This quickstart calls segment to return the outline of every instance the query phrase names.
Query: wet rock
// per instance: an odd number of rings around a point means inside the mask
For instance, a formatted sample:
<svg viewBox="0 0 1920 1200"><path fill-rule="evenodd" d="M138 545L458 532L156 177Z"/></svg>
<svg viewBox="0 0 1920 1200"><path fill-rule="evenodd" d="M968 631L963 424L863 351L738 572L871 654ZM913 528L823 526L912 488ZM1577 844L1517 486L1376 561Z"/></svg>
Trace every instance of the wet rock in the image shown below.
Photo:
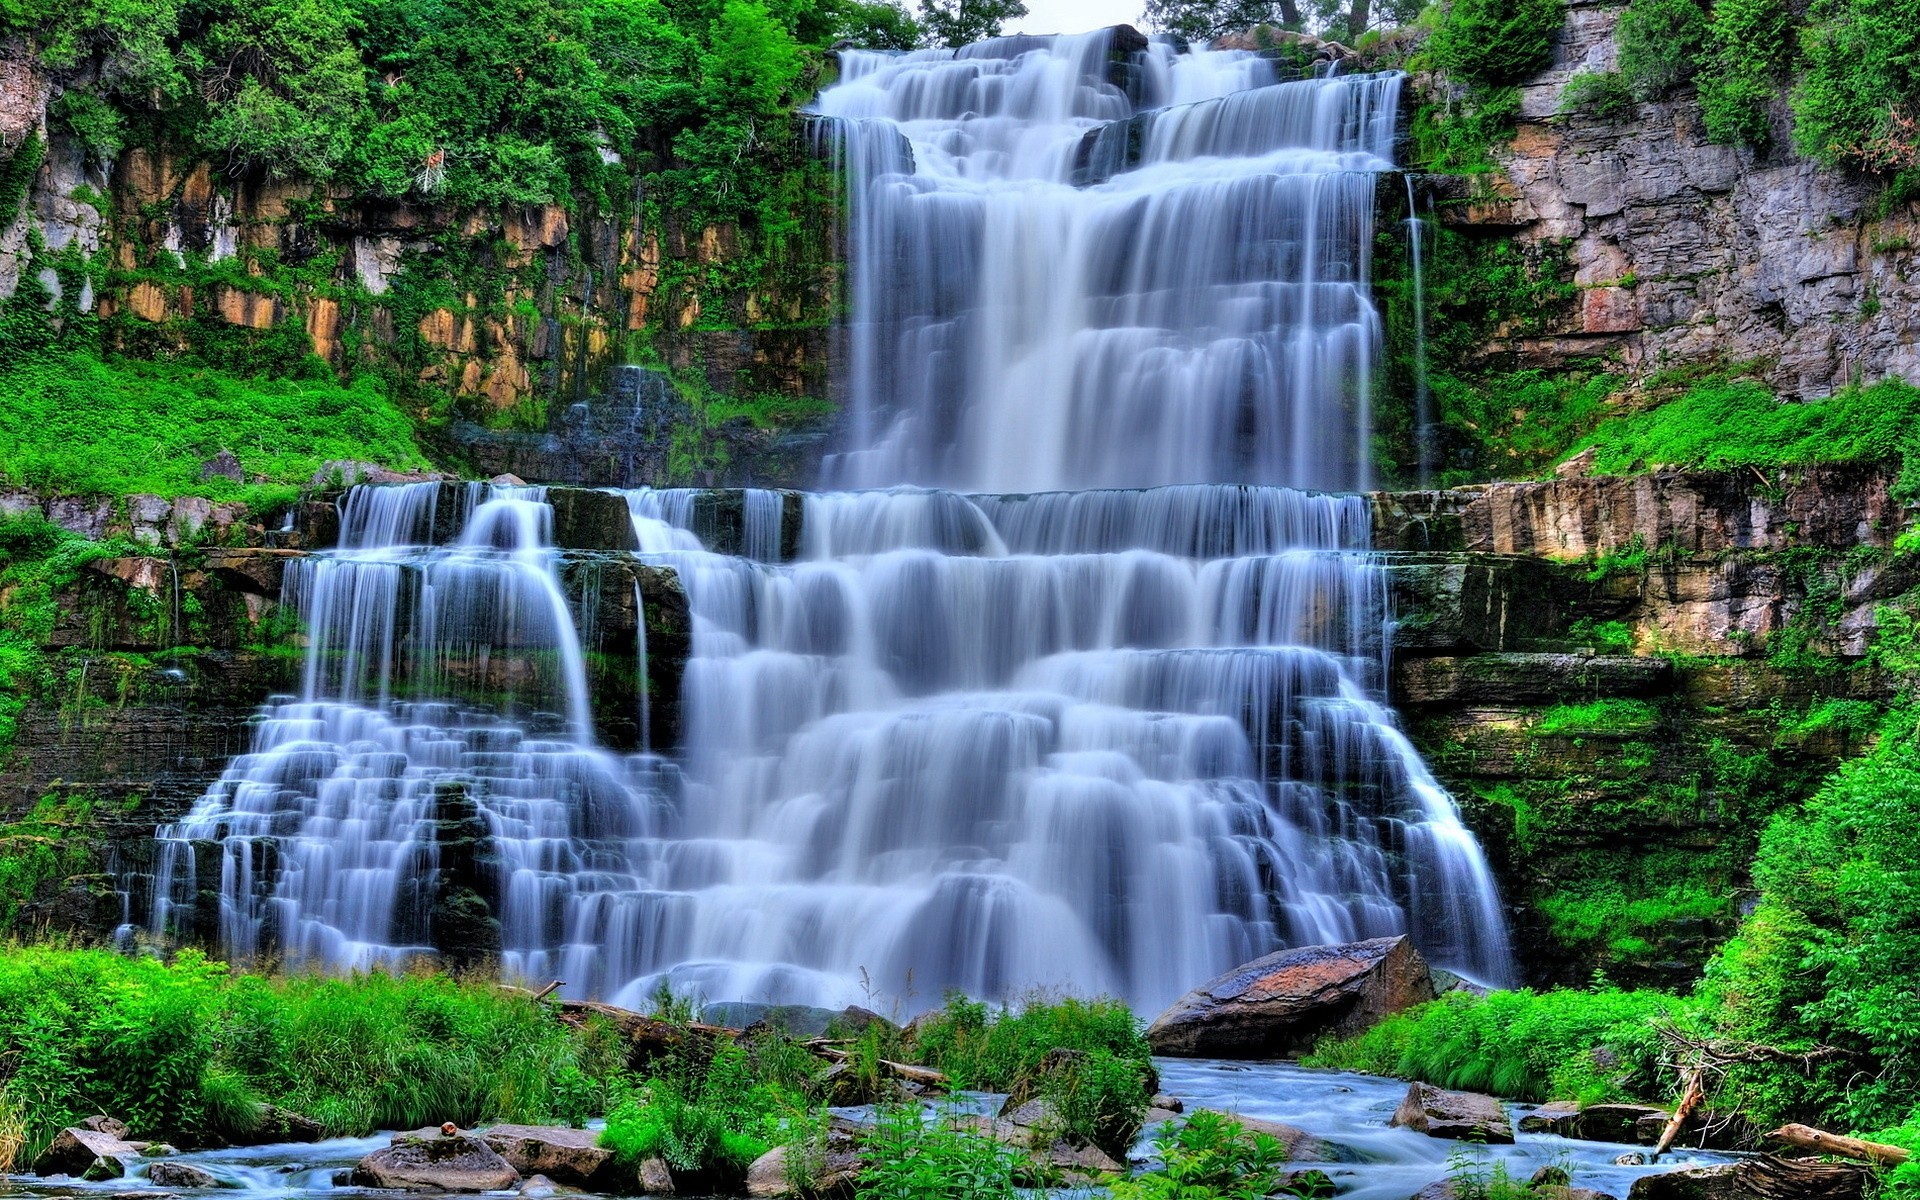
<svg viewBox="0 0 1920 1200"><path fill-rule="evenodd" d="M481 1135L486 1145L523 1176L545 1176L556 1183L598 1192L616 1192L622 1182L611 1151L598 1145L598 1134L591 1130L517 1125L498 1125L485 1130Z"/></svg>
<svg viewBox="0 0 1920 1200"><path fill-rule="evenodd" d="M327 1136L325 1127L318 1121L302 1114L264 1103L258 1106L259 1122L250 1132L232 1138L232 1144L244 1146L267 1145L282 1143L310 1144L321 1141Z"/></svg>
<svg viewBox="0 0 1920 1200"><path fill-rule="evenodd" d="M449 1136L436 1129L394 1134L392 1145L363 1158L353 1171L353 1185L405 1190L467 1193L502 1190L516 1185L520 1174L478 1136L459 1134Z"/></svg>
<svg viewBox="0 0 1920 1200"><path fill-rule="evenodd" d="M856 1006L836 1009L798 1005L772 1005L742 1002L707 1004L701 1011L701 1019L710 1024L741 1029L748 1032L775 1031L794 1038L805 1039L828 1036L836 1032L857 1035L875 1024L891 1027L892 1023L867 1009Z"/></svg>
<svg viewBox="0 0 1920 1200"><path fill-rule="evenodd" d="M757 1159L749 1168L746 1180L746 1192L749 1197L763 1198L804 1196L818 1200L849 1200L854 1194L861 1163L847 1144L830 1140L826 1153L812 1171L810 1181L796 1192L790 1177L790 1147L777 1147Z"/></svg>
<svg viewBox="0 0 1920 1200"><path fill-rule="evenodd" d="M1522 1132L1547 1133L1571 1137L1582 1107L1575 1101L1553 1101L1542 1105L1521 1117L1519 1127Z"/></svg>
<svg viewBox="0 0 1920 1200"><path fill-rule="evenodd" d="M1475 1093L1449 1091L1417 1082L1412 1084L1391 1122L1394 1126L1408 1128L1431 1137L1482 1142L1486 1144L1513 1144L1513 1130L1503 1106L1496 1098Z"/></svg>
<svg viewBox="0 0 1920 1200"><path fill-rule="evenodd" d="M1228 1113L1215 1113L1250 1133L1267 1135L1279 1142L1284 1150L1284 1158L1293 1161L1350 1161L1356 1156L1342 1148L1299 1128L1283 1123Z"/></svg>
<svg viewBox="0 0 1920 1200"><path fill-rule="evenodd" d="M1157 1093L1150 1099L1150 1108L1178 1113L1184 1112L1184 1103L1180 1098L1164 1093Z"/></svg>
<svg viewBox="0 0 1920 1200"><path fill-rule="evenodd" d="M221 1186L220 1180L210 1172L193 1164L167 1161L152 1164L148 1169L148 1180L157 1186L171 1188L212 1188Z"/></svg>
<svg viewBox="0 0 1920 1200"><path fill-rule="evenodd" d="M554 546L564 549L611 551L637 551L639 546L627 500L619 494L588 489L557 488L548 490L547 499L552 511L552 533Z"/></svg>
<svg viewBox="0 0 1920 1200"><path fill-rule="evenodd" d="M1057 1173L1062 1182L1070 1186L1082 1186L1121 1173L1126 1169L1124 1164L1097 1147L1073 1144L1057 1139L1044 1149L1036 1151L1034 1156L1037 1162Z"/></svg>
<svg viewBox="0 0 1920 1200"><path fill-rule="evenodd" d="M126 1140L130 1129L124 1121L108 1116L96 1115L87 1117L78 1123L78 1128L101 1133L117 1139Z"/></svg>
<svg viewBox="0 0 1920 1200"><path fill-rule="evenodd" d="M1428 969L1408 938L1402 936L1345 944L1280 951L1235 968L1188 993L1157 1018L1146 1034L1155 1053L1178 1056L1281 1057L1304 1053L1323 1035L1349 1036L1364 1031L1384 1017L1434 996Z"/></svg>
<svg viewBox="0 0 1920 1200"><path fill-rule="evenodd" d="M525 1200L547 1200L560 1193L560 1187L544 1175L534 1175L523 1182L516 1193Z"/></svg>
<svg viewBox="0 0 1920 1200"><path fill-rule="evenodd" d="M89 1129L83 1125L63 1129L34 1161L33 1170L38 1175L66 1175L98 1180L121 1177L125 1172L125 1161L139 1156L141 1146L103 1129ZM117 1128L122 1134L127 1130L125 1125L110 1118L89 1118L108 1123L107 1129Z"/></svg>
<svg viewBox="0 0 1920 1200"><path fill-rule="evenodd" d="M1642 1177L1635 1181L1629 1194L1629 1200L1732 1200L1739 1195L1736 1178L1737 1165L1728 1164L1708 1167L1696 1167Z"/></svg>

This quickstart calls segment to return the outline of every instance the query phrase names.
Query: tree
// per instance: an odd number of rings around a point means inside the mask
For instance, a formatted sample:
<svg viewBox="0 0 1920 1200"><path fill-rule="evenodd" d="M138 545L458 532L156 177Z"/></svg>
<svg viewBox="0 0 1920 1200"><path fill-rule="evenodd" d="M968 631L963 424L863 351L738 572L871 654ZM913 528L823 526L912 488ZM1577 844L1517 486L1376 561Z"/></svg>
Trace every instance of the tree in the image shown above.
<svg viewBox="0 0 1920 1200"><path fill-rule="evenodd" d="M1292 29L1302 29L1303 23L1297 0L1145 0L1144 20L1155 29L1177 35L1190 41L1210 40L1230 32L1248 29L1258 25L1277 25Z"/></svg>
<svg viewBox="0 0 1920 1200"><path fill-rule="evenodd" d="M1000 35L1005 22L1027 16L1028 10L1023 0L920 0L920 23L931 41L937 44L955 48Z"/></svg>

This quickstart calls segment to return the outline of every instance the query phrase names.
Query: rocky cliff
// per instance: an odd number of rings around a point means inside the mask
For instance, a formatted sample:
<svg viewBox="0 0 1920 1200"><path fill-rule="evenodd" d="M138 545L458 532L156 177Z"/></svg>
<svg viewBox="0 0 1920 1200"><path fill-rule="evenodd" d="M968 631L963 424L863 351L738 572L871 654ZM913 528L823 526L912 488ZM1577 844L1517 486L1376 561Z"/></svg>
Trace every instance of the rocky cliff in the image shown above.
<svg viewBox="0 0 1920 1200"><path fill-rule="evenodd" d="M1577 73L1611 71L1618 61L1613 32L1625 5L1574 0L1553 46L1553 65L1521 88L1521 117L1511 143L1495 151L1500 168L1490 174L1431 178L1428 193L1442 222L1475 238L1511 240L1539 257L1563 263L1578 293L1544 328L1500 329L1484 350L1551 371L1602 358L1638 375L1683 366L1753 366L1784 396L1818 398L1854 381L1920 376L1920 351L1910 317L1920 294L1913 277L1920 226L1910 205L1883 212L1880 183L1795 156L1783 135L1764 151L1711 144L1703 129L1700 107L1690 90L1669 101L1638 103L1624 120L1562 111L1567 82Z"/></svg>

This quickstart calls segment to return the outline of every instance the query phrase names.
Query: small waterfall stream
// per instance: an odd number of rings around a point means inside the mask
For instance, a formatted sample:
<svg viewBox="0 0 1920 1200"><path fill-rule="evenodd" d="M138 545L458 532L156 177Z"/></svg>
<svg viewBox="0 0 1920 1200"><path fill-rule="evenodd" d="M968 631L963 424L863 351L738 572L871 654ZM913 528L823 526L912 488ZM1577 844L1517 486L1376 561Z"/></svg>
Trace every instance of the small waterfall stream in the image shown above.
<svg viewBox="0 0 1920 1200"><path fill-rule="evenodd" d="M579 619L562 587L542 490L468 485L452 513L438 487L356 488L344 502L340 547L294 565L286 595L310 632L302 693L269 706L255 743L183 821L166 829L149 922L156 931L216 927L228 952L357 967L420 953L484 953L509 973L632 1004L663 982L711 1001L934 1003L949 988L990 997L1035 987L1121 995L1149 1013L1207 977L1277 947L1409 932L1433 961L1489 983L1512 978L1502 909L1479 849L1386 708L1387 588L1361 496L1368 477L1368 396L1380 329L1367 278L1375 184L1392 159L1398 75L1279 82L1270 63L1246 52L1115 51L1104 33L892 56L849 52L817 107L838 129L851 188L853 345L847 435L827 474L858 489L807 495L794 553L784 495L747 491L736 557L711 552L694 533L697 493L625 492L640 557L678 572L693 618L676 747L618 755L596 745ZM643 680L640 746L651 746Z"/></svg>

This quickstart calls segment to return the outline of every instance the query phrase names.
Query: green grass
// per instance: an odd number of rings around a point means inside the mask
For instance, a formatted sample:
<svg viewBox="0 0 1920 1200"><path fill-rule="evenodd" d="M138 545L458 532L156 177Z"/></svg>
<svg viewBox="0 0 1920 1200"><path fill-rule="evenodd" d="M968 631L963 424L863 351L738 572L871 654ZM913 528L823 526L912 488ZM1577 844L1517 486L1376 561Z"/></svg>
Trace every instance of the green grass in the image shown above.
<svg viewBox="0 0 1920 1200"><path fill-rule="evenodd" d="M1596 451L1595 474L1621 474L1661 467L1728 469L1904 459L1920 430L1920 389L1897 379L1844 390L1826 399L1797 402L1780 400L1757 381L1714 379L1696 385L1677 398L1645 412L1607 419L1575 447L1575 453L1590 447Z"/></svg>
<svg viewBox="0 0 1920 1200"><path fill-rule="evenodd" d="M407 414L391 401L382 383L366 375L344 386L327 374L297 379L246 379L204 367L103 357L81 350L60 350L0 366L0 483L62 493L200 495L218 499L286 499L329 459L365 460L400 469L427 466ZM200 466L224 448L236 455L250 483L200 478Z"/></svg>
<svg viewBox="0 0 1920 1200"><path fill-rule="evenodd" d="M0 1094L0 1167L32 1157L63 1125L100 1111L125 1118L138 1136L192 1144L247 1130L263 1101L308 1114L339 1136L454 1121L464 1125L493 1120L577 1122L604 1109L605 1088L621 1068L623 1050L602 1029L576 1030L553 1020L540 1006L483 982L466 983L443 974L268 978L234 973L190 951L169 963L102 952L19 947L0 954L0 1061L7 1066Z"/></svg>

